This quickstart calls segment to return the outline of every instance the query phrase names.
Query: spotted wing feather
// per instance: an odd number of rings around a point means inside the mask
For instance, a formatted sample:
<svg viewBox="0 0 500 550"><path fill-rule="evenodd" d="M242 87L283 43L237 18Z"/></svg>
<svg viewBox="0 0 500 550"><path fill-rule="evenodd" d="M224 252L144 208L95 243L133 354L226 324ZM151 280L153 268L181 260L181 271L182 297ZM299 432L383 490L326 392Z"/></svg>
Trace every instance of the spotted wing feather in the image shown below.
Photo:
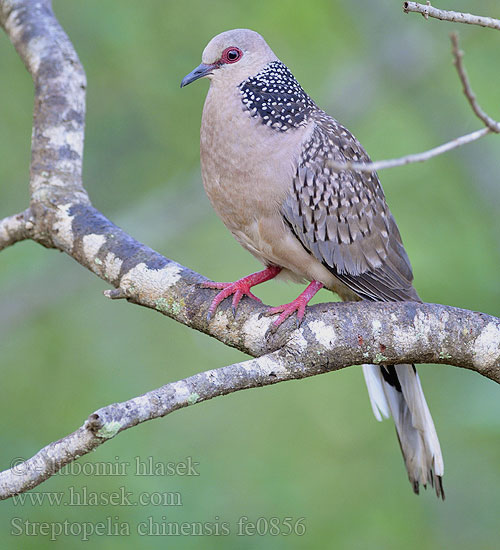
<svg viewBox="0 0 500 550"><path fill-rule="evenodd" d="M376 173L357 172L350 170L335 170L330 161L343 162L349 161L370 162L369 158L361 145L350 132L322 111L316 110L313 115L315 124L311 136L304 146L293 184L293 190L285 202L283 209L283 216L301 243L341 281L362 299L380 301L420 300L412 286L413 277L410 262L402 244L399 231L386 203L383 191Z"/></svg>

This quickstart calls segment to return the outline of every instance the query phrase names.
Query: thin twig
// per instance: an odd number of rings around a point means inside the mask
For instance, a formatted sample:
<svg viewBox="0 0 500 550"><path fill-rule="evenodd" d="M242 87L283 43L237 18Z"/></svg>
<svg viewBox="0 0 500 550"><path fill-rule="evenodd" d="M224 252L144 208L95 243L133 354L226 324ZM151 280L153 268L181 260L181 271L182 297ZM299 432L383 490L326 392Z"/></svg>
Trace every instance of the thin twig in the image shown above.
<svg viewBox="0 0 500 550"><path fill-rule="evenodd" d="M451 141L434 148L421 153L412 154L395 159L377 161L369 163L350 162L340 163L332 160L328 161L330 166L336 170L353 170L361 172L370 172L426 161L432 158L459 147L477 140L491 132L490 128L487 127L459 137Z"/></svg>
<svg viewBox="0 0 500 550"><path fill-rule="evenodd" d="M432 7L429 2L426 4L422 4L415 2L409 2L407 1L403 3L403 9L405 13L420 13L427 19L430 17L438 19L442 21L454 22L467 24L478 25L484 27L500 30L500 20L489 17L479 16L467 13L444 10Z"/></svg>
<svg viewBox="0 0 500 550"><path fill-rule="evenodd" d="M369 163L329 161L330 166L336 170L354 170L360 172L370 172L426 161L434 157L474 141L492 132L500 134L500 123L491 117L481 108L471 87L468 78L462 59L464 54L459 48L457 33L451 33L452 49L454 63L463 86L463 91L476 116L485 124L485 128L457 138L451 141L422 153L412 154L396 159L378 161ZM449 18L445 20L476 24L482 24L475 19L486 19L497 23L500 30L500 21L489 18L481 18L467 14L460 14L456 12L443 12L428 5L424 5L413 2L405 2L404 7L405 12L412 11L422 13L426 18L430 16L435 17L434 11L444 13L463 16L462 20ZM482 26L493 26L484 24Z"/></svg>
<svg viewBox="0 0 500 550"><path fill-rule="evenodd" d="M452 32L450 36L452 44L452 51L454 58L454 64L456 68L463 87L463 91L476 116L493 132L500 133L500 123L488 115L479 105L470 84L463 61L464 52L459 49L458 33Z"/></svg>

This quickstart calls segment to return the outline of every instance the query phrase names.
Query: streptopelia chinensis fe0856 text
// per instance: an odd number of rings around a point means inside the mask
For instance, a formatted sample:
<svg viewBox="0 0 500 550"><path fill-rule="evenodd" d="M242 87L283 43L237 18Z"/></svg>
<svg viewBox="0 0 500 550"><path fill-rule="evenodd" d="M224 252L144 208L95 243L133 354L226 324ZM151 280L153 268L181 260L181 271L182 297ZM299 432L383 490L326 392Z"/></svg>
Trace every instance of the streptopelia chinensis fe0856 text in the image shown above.
<svg viewBox="0 0 500 550"><path fill-rule="evenodd" d="M183 79L181 87L205 76L211 81L204 107L201 128L201 164L204 187L215 210L237 241L265 265L265 269L233 283L207 283L208 287L220 290L210 307L209 315L213 314L221 301L232 294L234 311L243 295L257 299L251 292L251 287L280 275L296 281L310 281L306 290L293 302L269 310L278 314L275 326L295 312L300 322L308 301L323 287L336 292L344 300L399 301L420 301L412 285L412 270L394 219L387 205L377 174L335 169L331 162L370 162L369 157L361 145L349 131L318 107L258 33L243 28L220 33L210 41L203 52L201 64ZM414 365L391 366L364 365L363 370L374 414L379 420L392 414L411 484L417 494L420 484L434 486L438 497L444 498L442 483L443 461L437 434Z"/></svg>

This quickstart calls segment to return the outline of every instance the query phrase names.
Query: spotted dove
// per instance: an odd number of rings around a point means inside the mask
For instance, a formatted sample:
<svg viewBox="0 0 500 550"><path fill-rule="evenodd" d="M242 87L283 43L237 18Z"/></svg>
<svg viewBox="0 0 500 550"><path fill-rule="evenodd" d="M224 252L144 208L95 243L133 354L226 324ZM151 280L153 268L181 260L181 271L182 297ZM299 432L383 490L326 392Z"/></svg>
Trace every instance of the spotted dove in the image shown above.
<svg viewBox="0 0 500 550"><path fill-rule="evenodd" d="M211 80L203 111L201 129L201 165L204 188L216 212L239 243L265 265L265 269L232 283L206 283L208 287L220 290L210 306L209 315L213 314L221 301L232 295L233 312L244 294L258 300L251 292L251 287L278 276L311 283L292 303L270 309L270 313L281 313L273 324L278 325L294 312L301 321L307 302L322 286L335 292L344 300L397 301L421 301L412 285L412 269L393 216L389 210L377 174L337 168L331 163L370 162L369 157L359 142L348 130L318 107L258 33L244 28L221 33L212 39L203 52L202 63L182 80L181 87L203 77ZM414 365L403 364L394 366L362 365L373 411L378 420L392 415L411 484L416 494L420 484L434 486L438 497L444 498L442 482L443 460L435 428Z"/></svg>

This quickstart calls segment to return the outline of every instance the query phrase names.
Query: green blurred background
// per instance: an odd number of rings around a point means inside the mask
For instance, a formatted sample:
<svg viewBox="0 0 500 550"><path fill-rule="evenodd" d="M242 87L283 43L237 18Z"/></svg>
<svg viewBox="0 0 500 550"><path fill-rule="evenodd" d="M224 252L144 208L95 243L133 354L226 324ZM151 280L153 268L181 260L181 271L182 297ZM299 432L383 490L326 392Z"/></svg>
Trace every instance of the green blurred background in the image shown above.
<svg viewBox="0 0 500 550"><path fill-rule="evenodd" d="M45 536L15 536L19 522L70 522L78 534L78 524L110 521L130 525L130 537L93 536L90 543L97 548L204 548L488 549L497 547L500 534L500 411L498 386L474 373L452 367L424 366L419 370L444 451L446 503L438 502L430 490L417 497L411 492L391 420L378 424L373 417L359 367L305 380L242 392L193 407L125 432L78 463L130 463L125 476L60 475L52 478L34 491L63 493L66 505L4 502L0 506L0 537L2 548L81 548L81 535L61 536L53 543ZM88 110L83 180L96 207L140 241L214 280L232 280L259 268L255 260L235 242L212 211L200 183L198 142L200 119L207 83L201 81L181 91L180 79L199 63L202 49L212 36L228 28L247 27L260 31L318 104L350 128L376 160L423 150L480 127L465 100L451 61L448 32L458 28L472 85L485 109L500 118L500 34L492 30L448 24L403 14L400 0L219 1L54 0L54 8L85 66L88 80ZM15 457L29 457L40 448L76 429L94 409L131 397L195 373L246 359L242 354L151 311L103 298L105 284L65 255L25 241L0 254L1 468L7 468ZM416 287L423 299L500 315L500 220L500 137L491 137L423 164L381 172L382 182L414 267ZM31 80L4 34L0 34L0 217L26 208L33 92ZM90 493L116 492L123 486L136 500L141 493L180 493L182 506L68 506L70 488L81 493L84 487ZM137 525L151 517L157 523L228 522L229 536L137 536ZM253 523L259 518L304 518L304 536L238 535L237 522L244 515ZM135 459L159 463L195 460L200 476L135 476ZM443 0L439 6L500 17L499 0ZM256 291L266 303L277 304L295 297L300 287L270 282ZM332 295L322 291L317 301L329 301Z"/></svg>

